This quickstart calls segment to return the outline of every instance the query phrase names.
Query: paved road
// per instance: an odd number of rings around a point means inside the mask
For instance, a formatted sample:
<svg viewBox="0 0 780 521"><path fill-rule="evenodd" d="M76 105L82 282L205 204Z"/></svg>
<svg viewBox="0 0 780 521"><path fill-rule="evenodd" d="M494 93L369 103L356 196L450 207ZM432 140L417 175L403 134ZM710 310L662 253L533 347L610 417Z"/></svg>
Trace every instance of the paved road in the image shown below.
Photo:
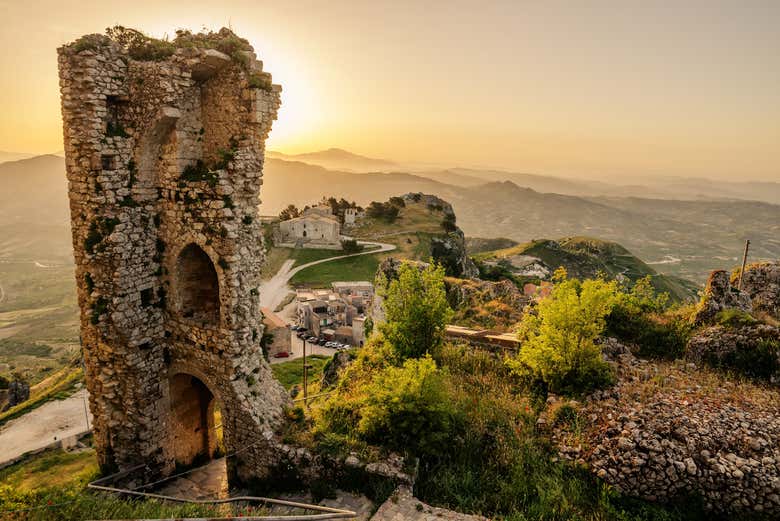
<svg viewBox="0 0 780 521"><path fill-rule="evenodd" d="M83 389L64 400L56 400L49 402L26 414L9 422L0 428L0 463L16 458L29 451L40 449L64 438L88 431L84 408L84 400L87 391ZM90 414L90 426L92 420Z"/></svg>
<svg viewBox="0 0 780 521"><path fill-rule="evenodd" d="M284 298L291 290L288 285L289 281L294 275L303 270L312 266L345 258L363 255L375 254L395 250L396 246L392 244L363 241L358 241L359 244L365 247L373 246L377 248L352 254L343 255L322 259L301 265L293 268L294 260L287 260L273 277L261 285L260 290L260 305L274 310L282 302Z"/></svg>

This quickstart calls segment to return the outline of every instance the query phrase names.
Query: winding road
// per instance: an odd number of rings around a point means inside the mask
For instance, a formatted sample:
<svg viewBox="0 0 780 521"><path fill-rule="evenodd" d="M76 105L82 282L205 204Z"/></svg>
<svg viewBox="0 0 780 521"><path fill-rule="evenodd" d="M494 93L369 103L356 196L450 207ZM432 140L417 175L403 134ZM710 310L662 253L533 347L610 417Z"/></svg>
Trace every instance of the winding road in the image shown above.
<svg viewBox="0 0 780 521"><path fill-rule="evenodd" d="M396 246L392 244L364 241L358 241L359 244L365 247L369 247L373 246L376 248L358 253L330 257L307 263L293 268L295 261L291 259L286 260L277 273L270 279L262 284L260 288L260 306L274 310L282 302L285 297L291 290L288 284L293 276L303 270L315 265L355 256L374 254L395 250Z"/></svg>

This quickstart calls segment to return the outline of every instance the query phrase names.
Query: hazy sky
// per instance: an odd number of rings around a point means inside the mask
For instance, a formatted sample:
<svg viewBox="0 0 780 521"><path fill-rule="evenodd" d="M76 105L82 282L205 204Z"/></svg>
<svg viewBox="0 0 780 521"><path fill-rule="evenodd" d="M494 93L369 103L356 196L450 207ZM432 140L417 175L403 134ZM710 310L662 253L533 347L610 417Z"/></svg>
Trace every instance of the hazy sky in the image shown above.
<svg viewBox="0 0 780 521"><path fill-rule="evenodd" d="M521 171L577 176L665 174L780 181L780 1L568 1L337 1L147 1L0 0L0 150L41 153L62 150L55 47L83 35L116 24L136 27L154 36L173 35L176 28L218 28L228 24L251 42L276 82L283 85L283 106L268 146L289 154L336 146L367 155L405 161L502 167Z"/></svg>

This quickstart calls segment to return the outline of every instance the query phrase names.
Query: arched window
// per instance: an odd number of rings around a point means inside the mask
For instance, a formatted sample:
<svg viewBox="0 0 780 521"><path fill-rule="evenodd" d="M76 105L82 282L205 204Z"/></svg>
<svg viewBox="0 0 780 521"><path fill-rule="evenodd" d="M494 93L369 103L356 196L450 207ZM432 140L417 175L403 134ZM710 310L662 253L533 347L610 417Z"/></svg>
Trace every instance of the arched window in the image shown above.
<svg viewBox="0 0 780 521"><path fill-rule="evenodd" d="M181 251L177 260L175 279L179 313L185 318L207 323L216 324L219 319L219 286L217 274L209 256L197 244L190 244Z"/></svg>

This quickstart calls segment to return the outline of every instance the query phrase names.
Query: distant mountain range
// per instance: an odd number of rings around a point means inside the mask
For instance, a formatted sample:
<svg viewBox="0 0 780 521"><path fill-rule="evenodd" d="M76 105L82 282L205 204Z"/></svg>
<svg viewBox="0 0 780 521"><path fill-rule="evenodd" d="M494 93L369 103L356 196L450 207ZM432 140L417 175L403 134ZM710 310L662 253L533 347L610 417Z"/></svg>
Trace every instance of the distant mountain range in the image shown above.
<svg viewBox="0 0 780 521"><path fill-rule="evenodd" d="M335 148L332 148L322 151L292 155L271 151L267 151L267 157L277 159L288 161L298 161L331 169L342 170L353 172L385 172L395 170L399 168L398 164L387 160L371 158L352 153L343 149Z"/></svg>
<svg viewBox="0 0 780 521"><path fill-rule="evenodd" d="M452 203L459 225L467 235L477 237L504 237L521 242L539 238L585 236L618 242L658 271L702 282L711 269L737 265L746 237L752 240L751 258L780 258L780 206L763 202L721 199L686 200L598 194L582 189L582 195L548 192L552 189L569 192L579 190L579 181L518 174L516 180L501 180L502 172L459 169L414 174L399 172L358 173L330 169L300 161L288 161L269 154L265 167L260 209L261 214L275 214L290 203L300 206L313 203L325 196L343 197L363 205L408 192L432 193ZM50 250L70 249L69 216L63 158L56 156L42 156L0 165L0 256L27 244ZM360 157L338 150L324 152L329 156L360 164ZM544 188L547 192L518 184L519 180Z"/></svg>
<svg viewBox="0 0 780 521"><path fill-rule="evenodd" d="M35 156L35 154L24 153L16 152L9 152L0 150L0 163L11 161L15 161L30 158Z"/></svg>
<svg viewBox="0 0 780 521"><path fill-rule="evenodd" d="M533 189L538 192L580 196L607 196L686 200L729 200L734 199L753 200L780 204L780 182L740 181L727 182L703 178L664 176L645 176L621 178L612 177L605 180L577 179L492 169L470 168L442 168L397 162L358 155L339 148L333 148L323 151L292 155L269 151L268 157L290 161L298 161L334 170L356 173L375 172L406 172L456 186L471 187L490 182L510 181L519 186Z"/></svg>

